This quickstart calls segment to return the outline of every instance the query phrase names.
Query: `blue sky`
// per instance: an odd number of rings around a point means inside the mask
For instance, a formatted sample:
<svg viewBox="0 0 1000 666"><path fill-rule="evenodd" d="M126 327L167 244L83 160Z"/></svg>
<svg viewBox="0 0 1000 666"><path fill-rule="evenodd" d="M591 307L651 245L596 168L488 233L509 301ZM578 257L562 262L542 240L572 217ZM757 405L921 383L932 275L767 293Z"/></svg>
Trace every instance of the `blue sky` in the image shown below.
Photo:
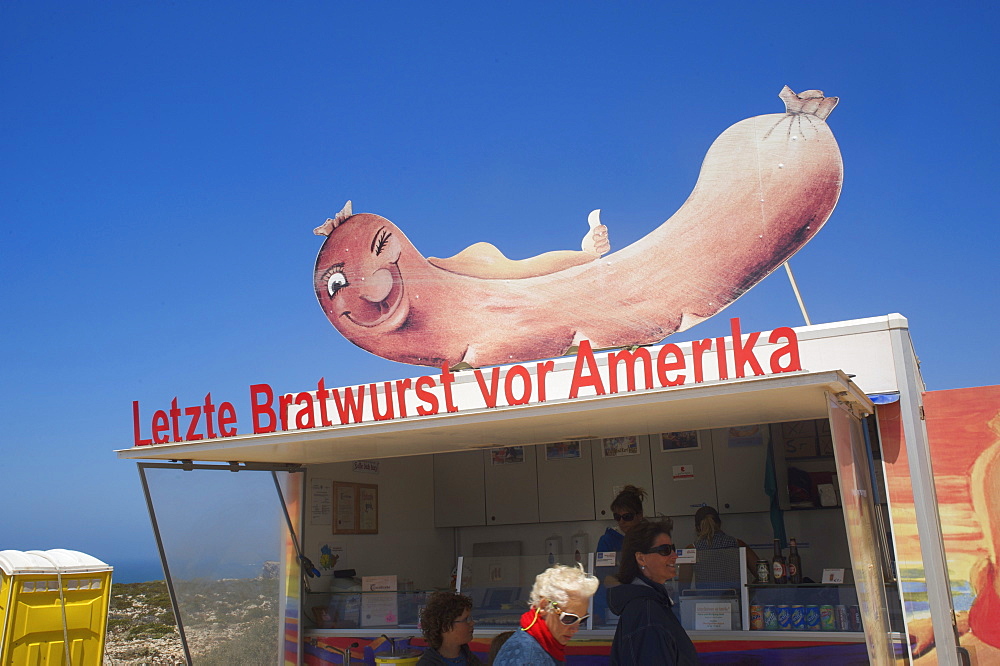
<svg viewBox="0 0 1000 666"><path fill-rule="evenodd" d="M846 163L843 195L827 225L791 262L811 316L818 323L900 312L908 317L929 389L998 384L996 208L998 9L988 3L716 3L88 2L9 2L0 5L0 291L2 503L0 549L74 548L111 561L154 558L155 550L133 462L118 461L112 450L131 445L131 401L162 409L175 395L183 406L212 396L243 404L249 384L266 382L278 391L307 390L322 376L332 386L420 374L421 370L379 359L349 344L326 322L311 290L312 265L321 242L310 230L352 198L355 211L376 212L396 222L424 255L447 256L476 241L490 241L515 258L577 245L589 211L600 207L617 249L637 239L674 213L692 188L705 150L726 127L749 116L783 111L778 91L818 88L842 100L829 119ZM741 316L744 332L803 323L784 273L779 270L715 319L678 336L683 340L728 332L728 316Z"/></svg>

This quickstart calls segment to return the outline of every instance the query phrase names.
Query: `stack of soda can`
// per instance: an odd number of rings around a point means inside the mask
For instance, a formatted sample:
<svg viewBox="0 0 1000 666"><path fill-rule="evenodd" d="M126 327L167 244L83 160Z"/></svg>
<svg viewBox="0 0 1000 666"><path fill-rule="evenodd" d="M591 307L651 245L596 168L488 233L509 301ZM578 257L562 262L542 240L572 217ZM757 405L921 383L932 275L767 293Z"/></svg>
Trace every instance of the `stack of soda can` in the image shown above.
<svg viewBox="0 0 1000 666"><path fill-rule="evenodd" d="M861 631L860 612L858 606L808 605L769 604L767 605L750 605L750 630L780 631L787 630L800 631Z"/></svg>
<svg viewBox="0 0 1000 666"><path fill-rule="evenodd" d="M859 606L855 605L851 606L843 605L838 605L835 607L836 621L836 628L840 631L849 631L858 632L863 631L863 626Z"/></svg>
<svg viewBox="0 0 1000 666"><path fill-rule="evenodd" d="M807 605L805 608L805 616L804 620L805 624L805 629L809 631L821 631L820 608L818 605Z"/></svg>
<svg viewBox="0 0 1000 666"><path fill-rule="evenodd" d="M791 629L791 607L786 604L781 604L777 606L777 614L778 630L787 630Z"/></svg>
<svg viewBox="0 0 1000 666"><path fill-rule="evenodd" d="M797 631L801 631L806 630L805 606L800 604L791 605L790 629Z"/></svg>
<svg viewBox="0 0 1000 666"><path fill-rule="evenodd" d="M750 618L750 630L765 630L764 610L764 606L760 605L751 605L749 610Z"/></svg>
<svg viewBox="0 0 1000 666"><path fill-rule="evenodd" d="M822 631L835 631L837 628L836 623L835 610L833 605L823 605L819 607L820 619L820 627Z"/></svg>
<svg viewBox="0 0 1000 666"><path fill-rule="evenodd" d="M763 608L764 629L768 631L776 631L780 629L779 625L777 605L765 605Z"/></svg>

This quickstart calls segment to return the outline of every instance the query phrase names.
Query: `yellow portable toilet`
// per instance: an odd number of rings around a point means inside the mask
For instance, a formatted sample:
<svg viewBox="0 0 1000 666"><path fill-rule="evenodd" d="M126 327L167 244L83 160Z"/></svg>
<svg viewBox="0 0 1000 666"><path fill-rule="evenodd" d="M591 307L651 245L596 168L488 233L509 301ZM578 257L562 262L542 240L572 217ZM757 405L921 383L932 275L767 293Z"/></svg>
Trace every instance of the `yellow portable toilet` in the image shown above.
<svg viewBox="0 0 1000 666"><path fill-rule="evenodd" d="M44 665L102 666L110 592L112 567L96 558L77 551L54 549L46 551L0 550L0 613L2 617L0 628L0 665Z"/></svg>

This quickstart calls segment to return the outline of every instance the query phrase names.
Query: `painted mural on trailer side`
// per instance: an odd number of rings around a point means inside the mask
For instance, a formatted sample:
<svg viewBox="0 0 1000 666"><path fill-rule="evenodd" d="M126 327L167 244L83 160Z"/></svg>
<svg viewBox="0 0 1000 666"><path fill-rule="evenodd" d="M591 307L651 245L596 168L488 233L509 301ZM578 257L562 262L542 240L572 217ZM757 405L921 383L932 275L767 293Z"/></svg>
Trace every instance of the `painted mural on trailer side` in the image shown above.
<svg viewBox="0 0 1000 666"><path fill-rule="evenodd" d="M1000 480L1000 386L982 387L928 392L924 394L925 418L949 575L961 646L969 650L975 665L1000 664ZM916 662L922 666L938 663L930 620L912 492L899 418L899 408L897 404L879 406L879 419L904 598L904 608Z"/></svg>

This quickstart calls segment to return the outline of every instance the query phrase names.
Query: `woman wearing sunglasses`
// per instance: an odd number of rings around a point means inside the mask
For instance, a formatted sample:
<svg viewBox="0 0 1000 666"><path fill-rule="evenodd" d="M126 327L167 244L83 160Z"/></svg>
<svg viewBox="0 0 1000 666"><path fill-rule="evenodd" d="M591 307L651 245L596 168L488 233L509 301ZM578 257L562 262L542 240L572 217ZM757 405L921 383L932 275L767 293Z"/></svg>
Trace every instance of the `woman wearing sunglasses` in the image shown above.
<svg viewBox="0 0 1000 666"><path fill-rule="evenodd" d="M598 580L593 576L586 574L580 566L574 567L557 565L548 569L537 576L530 595L531 608L521 618L521 630L515 632L502 646L492 666L550 666L565 662L565 647L586 620L590 598L598 588Z"/></svg>
<svg viewBox="0 0 1000 666"><path fill-rule="evenodd" d="M625 537L618 579L622 584L608 590L608 603L611 610L620 616L611 648L611 664L620 666L656 664L666 666L685 666L698 664L698 657L693 644L672 610L673 603L663 584L677 575L677 554L671 538L672 521L667 518L656 522L644 521L631 529Z"/></svg>
<svg viewBox="0 0 1000 666"><path fill-rule="evenodd" d="M598 552L618 552L622 550L624 536L634 526L643 520L643 501L646 496L646 491L641 488L631 485L627 485L619 493L611 503L612 516L616 523L616 528L609 527L598 541Z"/></svg>
<svg viewBox="0 0 1000 666"><path fill-rule="evenodd" d="M643 520L643 501L646 496L646 491L633 485L626 485L613 500L610 506L617 527L608 527L598 541L597 552L621 552L625 536L629 530ZM610 624L611 618L606 617L607 600L606 600L607 588L618 584L614 567L598 567L594 571L603 585L594 596L594 612L596 621Z"/></svg>

